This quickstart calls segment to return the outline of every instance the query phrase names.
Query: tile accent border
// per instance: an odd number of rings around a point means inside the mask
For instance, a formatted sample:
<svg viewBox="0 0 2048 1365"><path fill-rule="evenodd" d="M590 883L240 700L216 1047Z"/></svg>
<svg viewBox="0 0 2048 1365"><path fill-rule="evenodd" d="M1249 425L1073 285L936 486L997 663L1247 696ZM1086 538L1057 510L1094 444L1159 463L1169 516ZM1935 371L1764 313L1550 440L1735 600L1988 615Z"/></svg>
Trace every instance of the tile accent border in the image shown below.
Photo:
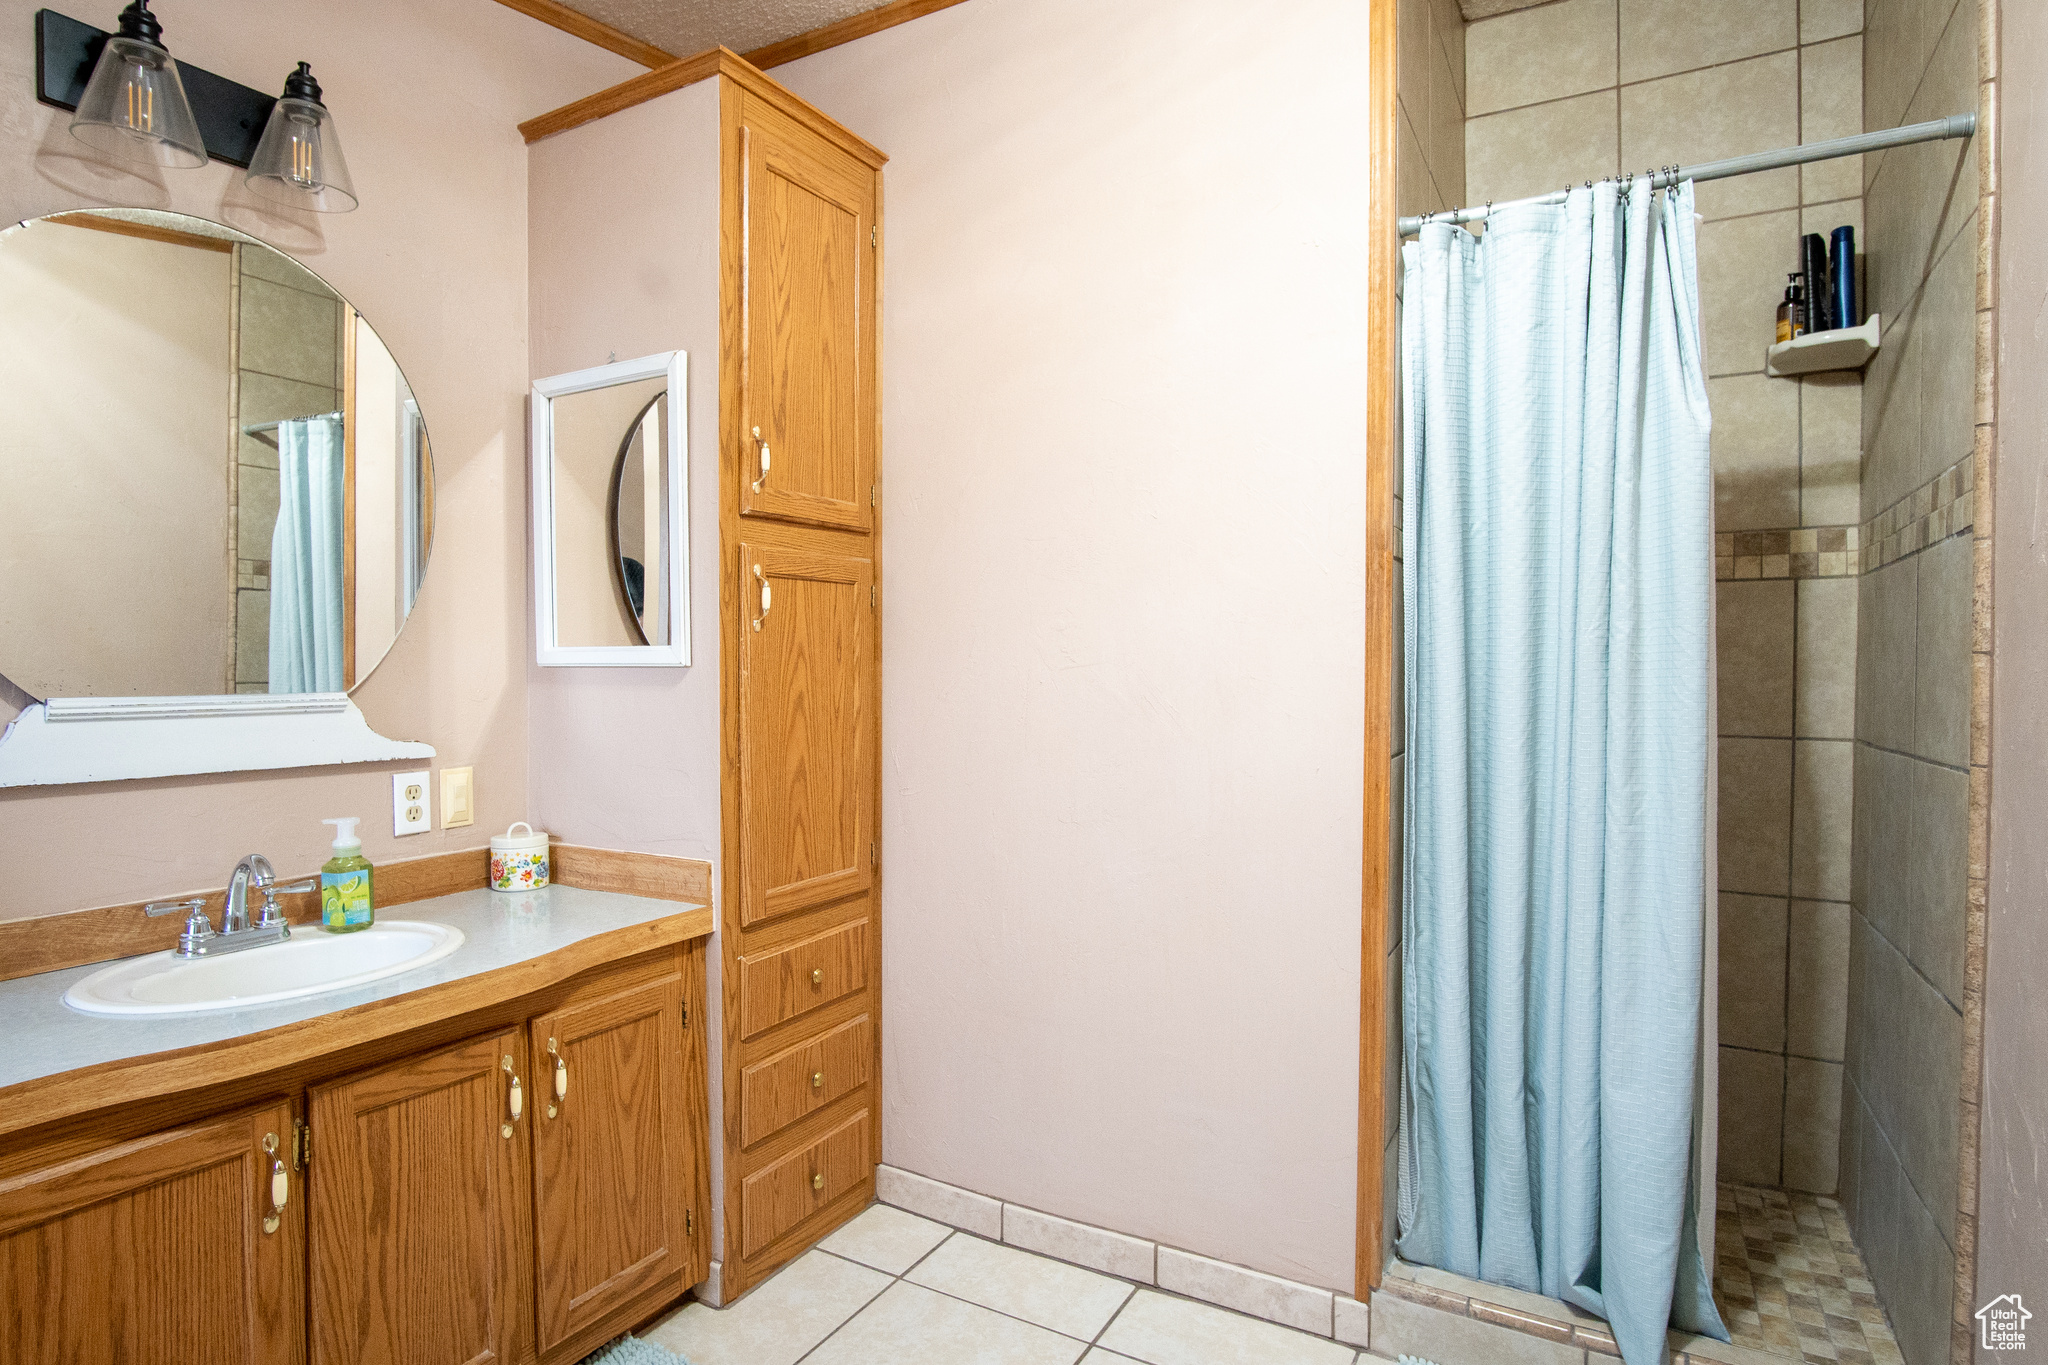
<svg viewBox="0 0 2048 1365"><path fill-rule="evenodd" d="M1860 570L1860 546L1865 543L1863 529L1853 526L1791 528L1717 533L1715 537L1715 576L1718 581L1749 579L1826 578L1855 576Z"/></svg>
<svg viewBox="0 0 2048 1365"><path fill-rule="evenodd" d="M1369 1306L1348 1296L1014 1204L885 1164L876 1166L876 1196L879 1201L966 1232L1290 1328L1353 1345L1365 1346L1370 1324Z"/></svg>
<svg viewBox="0 0 2048 1365"><path fill-rule="evenodd" d="M1861 569L1865 572L1882 567L1974 526L1975 454L1971 454L1862 525Z"/></svg>

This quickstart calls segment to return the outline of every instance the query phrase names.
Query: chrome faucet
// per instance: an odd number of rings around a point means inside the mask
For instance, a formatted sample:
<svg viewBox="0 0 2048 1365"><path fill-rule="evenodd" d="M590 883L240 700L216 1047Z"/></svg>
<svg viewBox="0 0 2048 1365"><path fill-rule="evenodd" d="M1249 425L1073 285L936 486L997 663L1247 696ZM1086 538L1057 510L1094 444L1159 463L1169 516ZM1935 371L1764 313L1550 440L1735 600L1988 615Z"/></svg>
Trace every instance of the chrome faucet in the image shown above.
<svg viewBox="0 0 2048 1365"><path fill-rule="evenodd" d="M205 898L147 904L144 913L154 917L184 912L187 917L175 956L188 959L211 956L282 942L291 937L290 926L277 899L280 894L309 892L317 888L317 878L284 885L276 884L274 869L262 854L249 854L240 860L232 873L226 894L222 928L216 933L207 915ZM250 924L248 898L252 882L264 899L255 924Z"/></svg>

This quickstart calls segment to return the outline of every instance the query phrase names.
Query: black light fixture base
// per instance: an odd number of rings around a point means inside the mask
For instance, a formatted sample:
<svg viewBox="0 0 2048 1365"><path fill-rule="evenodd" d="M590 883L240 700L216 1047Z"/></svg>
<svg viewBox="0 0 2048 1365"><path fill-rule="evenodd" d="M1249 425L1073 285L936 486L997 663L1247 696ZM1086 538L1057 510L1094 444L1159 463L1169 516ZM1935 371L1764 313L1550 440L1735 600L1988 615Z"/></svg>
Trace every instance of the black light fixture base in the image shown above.
<svg viewBox="0 0 2048 1365"><path fill-rule="evenodd" d="M209 158L247 169L277 99L178 60L180 78L195 115ZM40 9L35 16L37 59L37 97L40 102L67 110L77 109L108 33L48 9Z"/></svg>

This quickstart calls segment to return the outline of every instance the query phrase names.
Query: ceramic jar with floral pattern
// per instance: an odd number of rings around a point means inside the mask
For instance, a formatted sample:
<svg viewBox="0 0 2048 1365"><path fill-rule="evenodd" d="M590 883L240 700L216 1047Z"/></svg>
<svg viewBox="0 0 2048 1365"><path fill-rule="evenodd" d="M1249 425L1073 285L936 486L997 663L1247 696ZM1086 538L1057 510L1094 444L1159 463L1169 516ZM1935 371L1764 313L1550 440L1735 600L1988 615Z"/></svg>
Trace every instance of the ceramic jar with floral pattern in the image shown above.
<svg viewBox="0 0 2048 1365"><path fill-rule="evenodd" d="M528 891L549 885L549 835L545 832L535 832L527 822L521 821L510 826L505 834L490 839L490 882L493 890L504 892Z"/></svg>

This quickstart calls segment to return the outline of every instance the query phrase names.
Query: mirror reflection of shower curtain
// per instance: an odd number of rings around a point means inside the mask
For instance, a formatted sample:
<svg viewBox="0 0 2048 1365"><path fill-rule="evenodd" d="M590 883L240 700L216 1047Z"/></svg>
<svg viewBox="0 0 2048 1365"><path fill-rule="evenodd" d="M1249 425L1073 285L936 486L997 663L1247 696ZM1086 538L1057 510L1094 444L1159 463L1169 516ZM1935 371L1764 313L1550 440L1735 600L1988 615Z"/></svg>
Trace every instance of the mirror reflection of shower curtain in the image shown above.
<svg viewBox="0 0 2048 1365"><path fill-rule="evenodd" d="M339 692L344 690L344 445L342 420L336 415L284 421L277 429L279 456L279 509L271 546L269 658L268 687L271 693Z"/></svg>
<svg viewBox="0 0 2048 1365"><path fill-rule="evenodd" d="M1557 1298L1607 1319L1628 1365L1662 1361L1667 1325L1727 1340L1710 1292L1713 1191L1704 1164L1703 1023L1712 904L1713 674L1712 489L1691 185L1661 195L1608 183L1570 191L1566 203L1496 211L1483 238L1437 223L1404 249L1403 382L1406 699L1400 1256L1455 1273Z"/></svg>

